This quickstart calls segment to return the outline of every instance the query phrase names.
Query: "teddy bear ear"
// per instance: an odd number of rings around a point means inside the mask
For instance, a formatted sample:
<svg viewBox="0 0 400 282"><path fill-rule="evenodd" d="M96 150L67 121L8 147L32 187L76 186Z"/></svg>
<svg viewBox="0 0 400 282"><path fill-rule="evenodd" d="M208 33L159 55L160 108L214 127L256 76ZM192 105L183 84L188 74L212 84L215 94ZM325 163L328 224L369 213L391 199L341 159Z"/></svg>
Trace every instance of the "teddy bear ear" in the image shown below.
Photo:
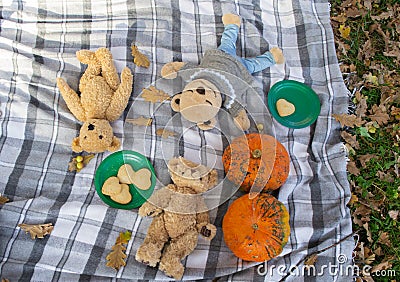
<svg viewBox="0 0 400 282"><path fill-rule="evenodd" d="M73 139L72 144L72 150L77 153L79 153L83 151L82 147L80 145L79 137L77 137Z"/></svg>
<svg viewBox="0 0 400 282"><path fill-rule="evenodd" d="M179 112L180 112L180 102L181 94L177 94L172 98L171 103L171 107L174 111Z"/></svg>
<svg viewBox="0 0 400 282"><path fill-rule="evenodd" d="M111 145L106 149L111 152L118 150L120 147L120 142L118 138L114 136L113 137Z"/></svg>

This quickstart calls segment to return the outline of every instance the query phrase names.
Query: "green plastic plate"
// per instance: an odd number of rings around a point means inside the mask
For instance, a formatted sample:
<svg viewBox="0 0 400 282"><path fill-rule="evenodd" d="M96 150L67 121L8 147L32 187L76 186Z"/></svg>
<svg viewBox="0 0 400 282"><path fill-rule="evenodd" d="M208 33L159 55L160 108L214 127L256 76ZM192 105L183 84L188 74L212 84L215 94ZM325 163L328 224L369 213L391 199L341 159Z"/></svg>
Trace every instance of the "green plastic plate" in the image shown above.
<svg viewBox="0 0 400 282"><path fill-rule="evenodd" d="M96 191L103 202L112 207L120 209L128 209L128 210L140 207L151 195L153 193L156 182L156 178L153 166L146 157L134 151L122 150L123 151L118 151L110 155L101 162L95 173L95 185ZM135 171L145 167L151 171L151 187L146 190L139 189L132 184L129 185L132 199L128 204L121 204L114 201L108 195L104 195L101 191L104 183L110 176L117 176L119 168L124 164L130 164Z"/></svg>
<svg viewBox="0 0 400 282"><path fill-rule="evenodd" d="M319 98L315 92L310 87L303 83L292 80L284 80L274 84L268 93L268 107L273 117L281 124L287 127L297 129L306 127L315 122L320 112L321 107ZM289 116L281 117L278 113L276 107L276 102L280 99L284 99L295 106L295 112Z"/></svg>

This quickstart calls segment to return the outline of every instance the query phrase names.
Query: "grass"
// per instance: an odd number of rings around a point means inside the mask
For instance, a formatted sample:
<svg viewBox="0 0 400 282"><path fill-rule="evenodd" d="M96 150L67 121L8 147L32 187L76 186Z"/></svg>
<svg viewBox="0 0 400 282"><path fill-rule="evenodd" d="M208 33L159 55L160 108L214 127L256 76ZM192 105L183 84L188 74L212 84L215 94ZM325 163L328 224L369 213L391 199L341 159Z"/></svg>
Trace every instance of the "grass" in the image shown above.
<svg viewBox="0 0 400 282"><path fill-rule="evenodd" d="M388 56L384 51L398 50L399 35L396 26L400 25L399 17L400 11L400 1L396 0L387 1L363 1L331 1L332 26L334 31L338 57L347 87L353 92L358 91L360 95L366 102L367 110L362 118L365 123L362 127L344 128L356 138L358 145L352 147L349 154L350 162L354 163L358 170L352 170L349 176L352 192L352 199L349 205L353 219L353 229L359 233L359 241L355 251L355 262L361 268L366 265L371 266L376 272L358 277L358 281L400 281L400 227L399 218L400 202L399 198L400 188L400 124L399 100L396 95L399 95L400 67L396 57ZM386 123L374 125L371 111L374 107L383 105L385 110L389 117ZM338 16L347 14L354 6L359 10L360 14L341 22L336 20ZM350 35L347 39L339 31L340 24L351 28ZM376 77L378 82L372 83L367 79L368 75ZM356 108L360 107L360 101L354 98ZM388 102L381 102L388 97L393 99ZM368 9L367 2L371 3L372 9ZM392 16L385 17L385 13ZM377 276L384 273L388 275Z"/></svg>

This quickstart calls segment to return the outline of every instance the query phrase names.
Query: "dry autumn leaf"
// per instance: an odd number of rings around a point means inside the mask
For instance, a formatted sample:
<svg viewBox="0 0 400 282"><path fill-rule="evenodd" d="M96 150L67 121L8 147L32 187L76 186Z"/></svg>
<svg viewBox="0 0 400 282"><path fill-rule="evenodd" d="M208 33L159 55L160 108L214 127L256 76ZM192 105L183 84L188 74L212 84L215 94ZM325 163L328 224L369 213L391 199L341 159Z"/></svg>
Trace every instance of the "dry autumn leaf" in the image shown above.
<svg viewBox="0 0 400 282"><path fill-rule="evenodd" d="M156 134L157 136L161 136L162 138L166 138L175 136L176 134L175 132L171 131L161 128L156 130Z"/></svg>
<svg viewBox="0 0 400 282"><path fill-rule="evenodd" d="M0 195L0 204L3 205L9 201L9 199L1 194Z"/></svg>
<svg viewBox="0 0 400 282"><path fill-rule="evenodd" d="M304 265L309 266L314 266L316 262L318 257L317 254L313 254L308 257L306 259L304 263Z"/></svg>
<svg viewBox="0 0 400 282"><path fill-rule="evenodd" d="M152 118L148 118L141 116L140 117L131 119L126 119L126 122L130 123L134 125L143 126L150 126L152 123Z"/></svg>
<svg viewBox="0 0 400 282"><path fill-rule="evenodd" d="M339 31L341 35L344 39L348 39L350 37L350 33L351 29L350 27L346 27L343 23L341 26L340 24Z"/></svg>
<svg viewBox="0 0 400 282"><path fill-rule="evenodd" d="M394 219L392 220L397 220L399 215L399 211L397 210L392 210L388 212L390 218Z"/></svg>
<svg viewBox="0 0 400 282"><path fill-rule="evenodd" d="M351 135L351 134L345 131L343 131L342 130L341 135L345 142L347 142L351 147L355 149L359 149L359 147L360 147L355 135Z"/></svg>
<svg viewBox="0 0 400 282"><path fill-rule="evenodd" d="M27 233L29 232L31 236L32 239L39 238L44 238L44 236L50 234L52 231L54 227L53 228L52 223L48 223L46 224L38 224L34 225L26 224L19 224L18 226L22 229Z"/></svg>
<svg viewBox="0 0 400 282"><path fill-rule="evenodd" d="M148 88L143 89L142 94L143 99L144 99L149 102L155 103L158 102L162 102L166 100L170 99L170 96L166 93L163 91L158 89L154 86L151 86Z"/></svg>
<svg viewBox="0 0 400 282"><path fill-rule="evenodd" d="M388 123L390 116L387 114L386 109L384 106L381 106L373 105L371 111L370 110L371 114L370 113L369 118L373 121L375 121L381 126Z"/></svg>
<svg viewBox="0 0 400 282"><path fill-rule="evenodd" d="M136 66L148 68L150 66L150 62L148 58L142 53L138 50L137 46L133 45L131 47L131 53L134 58L134 62Z"/></svg>
<svg viewBox="0 0 400 282"><path fill-rule="evenodd" d="M355 161L349 161L347 165L347 169L349 173L356 176L360 174L360 171L354 162Z"/></svg>
<svg viewBox="0 0 400 282"><path fill-rule="evenodd" d="M120 233L116 240L115 244L112 248L112 251L106 256L106 260L107 260L106 266L114 268L115 270L119 270L119 268L126 265L125 258L126 260L127 255L125 254L126 248L124 245L128 244L129 241L131 237L131 232L127 231L125 233L121 232Z"/></svg>
<svg viewBox="0 0 400 282"><path fill-rule="evenodd" d="M332 114L333 117L340 123L342 127L347 126L353 128L355 127L353 126L359 127L365 123L365 121L355 115L351 114L352 115L346 114Z"/></svg>

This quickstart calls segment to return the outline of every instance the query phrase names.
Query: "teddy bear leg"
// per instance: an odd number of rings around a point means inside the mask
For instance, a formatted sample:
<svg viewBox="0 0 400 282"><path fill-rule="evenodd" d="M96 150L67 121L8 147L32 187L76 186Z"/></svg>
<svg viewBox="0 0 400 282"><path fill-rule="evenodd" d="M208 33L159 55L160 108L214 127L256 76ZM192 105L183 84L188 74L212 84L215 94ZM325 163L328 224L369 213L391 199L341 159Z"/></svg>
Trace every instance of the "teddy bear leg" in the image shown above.
<svg viewBox="0 0 400 282"><path fill-rule="evenodd" d="M136 253L135 259L138 261L153 267L155 267L160 260L161 254L164 244L168 241L169 237L166 230L164 226L164 219L160 216L158 217L154 217L152 222L148 230L145 240L139 248Z"/></svg>
<svg viewBox="0 0 400 282"><path fill-rule="evenodd" d="M132 91L133 77L129 68L125 67L122 71L121 76L121 81L111 100L110 104L106 111L106 119L109 121L113 121L117 119L122 113L126 107L130 96Z"/></svg>
<svg viewBox="0 0 400 282"><path fill-rule="evenodd" d="M181 261L193 251L197 245L198 237L198 233L194 230L192 230L176 238L171 239L170 243L166 247L163 252L159 266L159 269L165 273L166 275L178 280L182 278L184 271L184 267Z"/></svg>
<svg viewBox="0 0 400 282"><path fill-rule="evenodd" d="M232 56L236 57L236 43L238 36L240 24L240 17L236 15L230 14L228 14L223 16L223 22L225 27L221 38L221 42L218 48L220 50Z"/></svg>
<svg viewBox="0 0 400 282"><path fill-rule="evenodd" d="M105 79L107 83L113 90L117 89L120 83L120 82L116 68L113 62L112 55L110 51L106 48L100 48L95 52L96 56L96 57L99 61L101 65L102 73L102 75Z"/></svg>
<svg viewBox="0 0 400 282"><path fill-rule="evenodd" d="M81 50L76 52L77 59L83 64L87 64L88 66L87 68L81 77L81 78L79 82L79 91L82 93L88 81L89 81L95 76L97 76L101 74L101 66L100 62L96 59L95 52L88 50Z"/></svg>

